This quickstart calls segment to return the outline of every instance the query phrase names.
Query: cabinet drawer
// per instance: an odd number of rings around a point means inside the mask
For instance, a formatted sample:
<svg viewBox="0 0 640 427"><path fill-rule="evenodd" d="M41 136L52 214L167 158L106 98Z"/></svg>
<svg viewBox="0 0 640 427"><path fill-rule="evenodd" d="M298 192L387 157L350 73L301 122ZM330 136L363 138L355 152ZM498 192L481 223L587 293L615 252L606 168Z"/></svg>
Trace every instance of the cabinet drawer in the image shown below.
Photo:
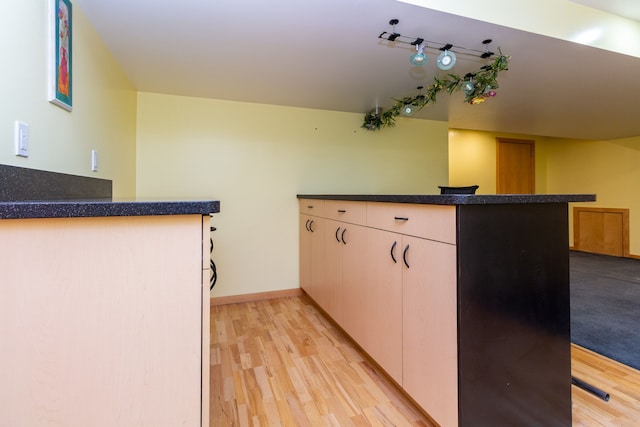
<svg viewBox="0 0 640 427"><path fill-rule="evenodd" d="M299 199L300 213L305 214L316 216L324 217L325 207L325 200L313 199Z"/></svg>
<svg viewBox="0 0 640 427"><path fill-rule="evenodd" d="M425 205L393 203L367 202L367 226L384 230L454 244L456 243L456 210L455 206Z"/></svg>
<svg viewBox="0 0 640 427"><path fill-rule="evenodd" d="M325 216L328 218L344 222L363 225L366 225L366 212L367 207L366 202L343 201L333 200L325 200Z"/></svg>

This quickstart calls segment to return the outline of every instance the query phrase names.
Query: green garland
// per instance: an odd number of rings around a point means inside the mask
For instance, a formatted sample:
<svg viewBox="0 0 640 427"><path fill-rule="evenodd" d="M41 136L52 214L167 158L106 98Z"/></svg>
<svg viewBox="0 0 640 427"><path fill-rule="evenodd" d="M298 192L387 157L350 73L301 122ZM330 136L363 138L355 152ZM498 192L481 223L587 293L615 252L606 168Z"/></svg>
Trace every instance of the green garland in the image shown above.
<svg viewBox="0 0 640 427"><path fill-rule="evenodd" d="M427 87L425 93L416 96L399 99L395 99L395 104L389 109L382 113L370 112L365 115L362 128L373 131L379 130L384 127L393 127L397 116L401 115L404 107L409 104L419 110L429 104L434 103L439 92L445 90L450 94L461 89L465 95L465 102L472 104L479 104L485 101L487 97L495 96L495 91L499 86L497 81L498 73L508 69L509 56L503 55L501 51L491 65L485 65L476 72L461 76L450 73L444 78L434 77L434 83Z"/></svg>

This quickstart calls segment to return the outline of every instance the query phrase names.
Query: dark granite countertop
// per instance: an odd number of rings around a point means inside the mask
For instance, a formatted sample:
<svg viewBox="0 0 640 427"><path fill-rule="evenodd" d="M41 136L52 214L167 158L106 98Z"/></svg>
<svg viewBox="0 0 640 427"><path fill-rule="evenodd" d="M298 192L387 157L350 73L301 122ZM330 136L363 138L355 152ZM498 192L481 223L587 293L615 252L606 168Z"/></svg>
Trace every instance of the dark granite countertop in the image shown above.
<svg viewBox="0 0 640 427"><path fill-rule="evenodd" d="M130 200L91 199L87 200L17 201L13 202L9 201L0 202L0 219L52 218L79 217L139 216L174 215L200 214L205 215L220 212L220 203L216 200Z"/></svg>
<svg viewBox="0 0 640 427"><path fill-rule="evenodd" d="M298 194L297 198L353 201L364 201L398 203L452 205L504 204L551 203L582 202L591 202L596 200L596 194L527 194L507 195L503 194L499 195L456 195L452 194L440 195L342 195L338 194L328 195L320 195Z"/></svg>

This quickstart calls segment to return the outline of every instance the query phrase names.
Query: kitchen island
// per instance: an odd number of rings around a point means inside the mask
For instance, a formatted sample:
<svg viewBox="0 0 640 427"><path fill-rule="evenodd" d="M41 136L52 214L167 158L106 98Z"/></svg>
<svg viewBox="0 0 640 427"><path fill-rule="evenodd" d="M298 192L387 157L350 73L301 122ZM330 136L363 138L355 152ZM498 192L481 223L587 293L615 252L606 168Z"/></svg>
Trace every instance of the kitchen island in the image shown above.
<svg viewBox="0 0 640 427"><path fill-rule="evenodd" d="M442 426L571 426L571 372L570 345L568 203L595 201L595 195L298 195L300 203L300 284L304 291L432 418Z"/></svg>
<svg viewBox="0 0 640 427"><path fill-rule="evenodd" d="M210 214L219 212L219 201L116 201L106 198L81 200L0 201L0 340L4 349L0 352L0 426L32 426L208 426L209 370L209 240Z"/></svg>

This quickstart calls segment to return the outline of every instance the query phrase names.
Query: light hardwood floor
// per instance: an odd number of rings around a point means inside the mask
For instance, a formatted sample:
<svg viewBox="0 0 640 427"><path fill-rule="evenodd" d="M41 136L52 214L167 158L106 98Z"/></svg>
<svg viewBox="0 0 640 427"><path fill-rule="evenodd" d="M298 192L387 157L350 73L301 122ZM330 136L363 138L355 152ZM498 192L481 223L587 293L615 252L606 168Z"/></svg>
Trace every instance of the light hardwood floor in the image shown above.
<svg viewBox="0 0 640 427"><path fill-rule="evenodd" d="M211 307L210 426L436 426L415 407L345 335L321 314L306 296L302 296ZM610 393L611 401L605 402L573 386L573 426L640 426L640 372L575 346L572 350L572 374Z"/></svg>

